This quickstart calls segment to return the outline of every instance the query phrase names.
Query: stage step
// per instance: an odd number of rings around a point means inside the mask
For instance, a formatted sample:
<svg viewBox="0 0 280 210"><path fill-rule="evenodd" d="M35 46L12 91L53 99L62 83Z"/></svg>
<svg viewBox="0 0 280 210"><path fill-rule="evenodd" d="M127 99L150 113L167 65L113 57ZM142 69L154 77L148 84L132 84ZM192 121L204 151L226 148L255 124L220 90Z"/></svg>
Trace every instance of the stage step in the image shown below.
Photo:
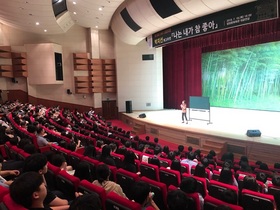
<svg viewBox="0 0 280 210"><path fill-rule="evenodd" d="M142 124L135 123L131 132L132 134L137 135L145 134L146 132L145 126L146 125Z"/></svg>

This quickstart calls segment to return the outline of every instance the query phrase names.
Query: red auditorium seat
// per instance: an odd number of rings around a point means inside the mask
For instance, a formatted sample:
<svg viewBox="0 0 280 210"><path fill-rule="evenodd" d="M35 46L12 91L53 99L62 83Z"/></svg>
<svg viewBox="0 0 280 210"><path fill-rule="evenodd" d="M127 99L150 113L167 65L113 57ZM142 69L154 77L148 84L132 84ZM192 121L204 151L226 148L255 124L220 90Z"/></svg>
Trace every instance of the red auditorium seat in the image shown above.
<svg viewBox="0 0 280 210"><path fill-rule="evenodd" d="M81 180L81 181L78 186L78 192L80 192L84 194L88 194L93 193L97 194L100 199L102 204L103 210L105 210L106 194L106 190L105 192L104 188L98 186L93 184L86 180Z"/></svg>
<svg viewBox="0 0 280 210"><path fill-rule="evenodd" d="M133 173L120 168L120 169L117 170L116 175L116 183L117 183L122 187L123 191L129 199L132 199L131 195L132 195L133 190L132 186L133 186L135 182L136 182L141 178L135 173Z"/></svg>
<svg viewBox="0 0 280 210"><path fill-rule="evenodd" d="M262 193L252 191L244 189L241 194L241 201L242 201L241 205L244 209L245 210L274 210L275 208L275 203L273 195L270 195Z"/></svg>
<svg viewBox="0 0 280 210"><path fill-rule="evenodd" d="M84 155L80 154L76 152L72 152L68 154L69 160L69 165L70 165L74 168L72 169L76 169L77 165L84 159Z"/></svg>
<svg viewBox="0 0 280 210"><path fill-rule="evenodd" d="M182 174L185 173L189 174L189 165L185 163L181 163L181 172Z"/></svg>
<svg viewBox="0 0 280 210"><path fill-rule="evenodd" d="M159 170L158 166L144 162L141 162L140 166L140 170L141 176L144 176L149 178L150 179L157 181L159 181Z"/></svg>
<svg viewBox="0 0 280 210"><path fill-rule="evenodd" d="M234 204L238 204L238 194L239 190L238 187L231 185L227 184L214 180L210 180L208 187L208 194L211 196L221 200L222 196L223 196L223 192L228 189L233 191L235 196L234 200Z"/></svg>
<svg viewBox="0 0 280 210"><path fill-rule="evenodd" d="M116 164L117 168L119 168L123 167L123 165L124 155L119 154L115 153L112 152L111 155L114 160Z"/></svg>
<svg viewBox="0 0 280 210"><path fill-rule="evenodd" d="M182 180L185 177L190 177L190 176L196 179L198 184L197 185L197 192L199 192L204 198L208 193L207 186L207 182L206 178L196 177L198 176L193 176L189 174L183 173L182 176Z"/></svg>
<svg viewBox="0 0 280 210"><path fill-rule="evenodd" d="M5 210L5 206L7 210L26 210L28 209L20 205L15 202L14 202L10 196L10 194L6 194L3 199L4 208ZM2 207L1 209L3 209Z"/></svg>
<svg viewBox="0 0 280 210"><path fill-rule="evenodd" d="M204 199L204 210L215 210L217 206L224 205L228 206L233 210L243 210L243 207L240 206L227 203L220 200L211 196L207 195ZM253 210L252 208L251 210Z"/></svg>
<svg viewBox="0 0 280 210"><path fill-rule="evenodd" d="M143 207L139 204L123 197L113 192L111 192L107 194L107 198L105 204L106 202L106 210L141 210L142 208Z"/></svg>
<svg viewBox="0 0 280 210"><path fill-rule="evenodd" d="M196 210L200 210L202 209L200 204L199 195L198 193L185 193L187 197L188 201L188 209ZM175 185L171 185L168 187L168 191L174 190L178 190L180 188L173 186Z"/></svg>
<svg viewBox="0 0 280 210"><path fill-rule="evenodd" d="M2 202L5 195L9 193L9 189L2 186L0 186L0 204Z"/></svg>
<svg viewBox="0 0 280 210"><path fill-rule="evenodd" d="M57 189L61 191L66 196L68 200L73 200L75 197L75 192L77 191L78 187L78 186L80 182L79 178L76 177L67 173L65 170L61 170L57 176L56 177L56 185Z"/></svg>
<svg viewBox="0 0 280 210"><path fill-rule="evenodd" d="M162 167L160 167L159 172L160 182L162 182L166 184L168 188L169 185L173 185L178 187L181 182L181 173L178 171L169 169Z"/></svg>
<svg viewBox="0 0 280 210"><path fill-rule="evenodd" d="M140 180L146 182L150 185L151 191L154 192L154 196L153 199L155 203L156 203L159 208L159 209L163 210L167 209L167 204L166 200L167 194L167 187L165 183L160 182L150 179L146 177L141 177Z"/></svg>

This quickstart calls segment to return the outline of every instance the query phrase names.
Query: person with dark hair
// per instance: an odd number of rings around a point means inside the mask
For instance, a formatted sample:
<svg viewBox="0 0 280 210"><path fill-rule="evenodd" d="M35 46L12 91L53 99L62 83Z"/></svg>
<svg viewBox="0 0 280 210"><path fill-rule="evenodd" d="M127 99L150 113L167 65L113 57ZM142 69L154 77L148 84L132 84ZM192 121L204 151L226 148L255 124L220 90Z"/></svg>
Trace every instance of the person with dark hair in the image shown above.
<svg viewBox="0 0 280 210"><path fill-rule="evenodd" d="M71 174L73 174L73 167L68 165L67 166L67 162L65 158L62 154L54 154L51 161L51 165L52 163L53 165L58 167L62 170L64 170L70 173Z"/></svg>
<svg viewBox="0 0 280 210"><path fill-rule="evenodd" d="M238 186L238 184L234 176L233 175L232 171L231 169L227 167L223 167L220 173L219 179L218 181L223 183L235 186L239 187Z"/></svg>
<svg viewBox="0 0 280 210"><path fill-rule="evenodd" d="M224 154L223 154L221 158L222 161L225 161L230 160L233 164L234 160L234 154L232 152L228 152Z"/></svg>
<svg viewBox="0 0 280 210"><path fill-rule="evenodd" d="M181 190L171 190L173 191L169 191L167 195L167 205L169 210L188 210L188 202L186 194Z"/></svg>
<svg viewBox="0 0 280 210"><path fill-rule="evenodd" d="M148 143L150 139L150 137L148 136L146 136L145 139Z"/></svg>
<svg viewBox="0 0 280 210"><path fill-rule="evenodd" d="M121 146L118 148L117 149L115 153L123 155L125 155L126 151L127 153L127 148L125 146Z"/></svg>
<svg viewBox="0 0 280 210"><path fill-rule="evenodd" d="M24 139L21 139L18 143L17 147L21 149L23 149L25 145L30 144L32 144L31 140L27 138L22 138Z"/></svg>
<svg viewBox="0 0 280 210"><path fill-rule="evenodd" d="M45 210L50 209L52 208L44 207L44 201L47 195L47 190L42 176L39 174L35 172L27 172L18 177L11 185L10 188L10 195L13 201L22 206L30 210L35 209L40 209Z"/></svg>
<svg viewBox="0 0 280 210"><path fill-rule="evenodd" d="M183 124L185 119L186 120L186 124L188 124L188 121L186 113L187 115L187 105L185 100L183 100L180 106L180 107L182 111L182 122Z"/></svg>
<svg viewBox="0 0 280 210"><path fill-rule="evenodd" d="M24 152L28 153L29 154L34 154L38 152L34 144L26 144L23 148Z"/></svg>
<svg viewBox="0 0 280 210"><path fill-rule="evenodd" d="M116 143L110 143L109 145L111 148L111 152L116 152L116 151L118 148Z"/></svg>
<svg viewBox="0 0 280 210"><path fill-rule="evenodd" d="M42 176L44 181L44 183L47 187L47 183L45 181L44 174L48 173L47 172L47 157L45 156L41 153L37 153L31 155L25 159L23 169L23 173L32 171L35 172L36 172ZM69 208L68 203L68 201L64 199L62 199L58 197L53 193L47 189L47 195L44 201L44 205L46 206L55 207L53 206L64 208Z"/></svg>
<svg viewBox="0 0 280 210"><path fill-rule="evenodd" d="M135 153L130 150L127 150L127 151L124 156L123 165L123 169L127 170L128 171L135 173L138 172L135 161L136 158Z"/></svg>
<svg viewBox="0 0 280 210"><path fill-rule="evenodd" d="M79 178L81 180L86 180L90 182L93 182L93 178L90 164L86 162L83 162L83 161L79 163L76 168L74 174L74 176Z"/></svg>
<svg viewBox="0 0 280 210"><path fill-rule="evenodd" d="M161 152L162 152L162 148L158 146L157 145L154 149L154 155L156 156L160 156Z"/></svg>
<svg viewBox="0 0 280 210"><path fill-rule="evenodd" d="M196 165L194 172L194 174L192 175L199 177L206 178L206 173L204 165L200 163L201 164Z"/></svg>
<svg viewBox="0 0 280 210"><path fill-rule="evenodd" d="M188 159L184 159L180 162L182 163L190 165L189 166L189 174L191 174L191 170L192 166L196 166L198 164L196 159L195 158L195 154L193 152L189 152L187 158Z"/></svg>
<svg viewBox="0 0 280 210"><path fill-rule="evenodd" d="M116 166L116 164L114 160L111 155L111 147L108 145L104 145L102 148L102 152L99 158L99 162L100 161L109 165Z"/></svg>
<svg viewBox="0 0 280 210"><path fill-rule="evenodd" d="M93 158L95 159L96 157L96 147L95 149L94 145L90 145L92 144L85 146L85 149L83 155L88 157Z"/></svg>
<svg viewBox="0 0 280 210"><path fill-rule="evenodd" d="M159 169L160 167L160 160L156 157L152 157L148 159L148 163L151 164L158 166Z"/></svg>
<svg viewBox="0 0 280 210"><path fill-rule="evenodd" d="M37 131L37 143L39 147L48 146L46 145L51 145L52 143L47 140L44 136L45 136L45 131L43 127L42 126L38 128Z"/></svg>
<svg viewBox="0 0 280 210"><path fill-rule="evenodd" d="M226 190L222 191L221 195L220 200L224 201L224 202L236 205L237 199L238 201L237 195L233 190L229 189L224 189Z"/></svg>
<svg viewBox="0 0 280 210"><path fill-rule="evenodd" d="M178 171L181 173L181 164L180 160L176 159L174 159L171 163L170 169Z"/></svg>
<svg viewBox="0 0 280 210"><path fill-rule="evenodd" d="M267 171L269 171L268 165L266 163L262 163L259 165L259 169Z"/></svg>
<svg viewBox="0 0 280 210"><path fill-rule="evenodd" d="M272 178L272 184L276 186L280 187L280 175L276 174L274 174Z"/></svg>
<svg viewBox="0 0 280 210"><path fill-rule="evenodd" d="M163 145L163 150L162 151L164 154L163 153L164 157L168 157L166 156L168 155L170 150L169 151L169 146L165 145L164 147Z"/></svg>
<svg viewBox="0 0 280 210"><path fill-rule="evenodd" d="M102 205L99 196L96 194L85 194L83 195L82 195L73 200L69 208L69 210L102 210Z"/></svg>
<svg viewBox="0 0 280 210"><path fill-rule="evenodd" d="M114 182L109 180L110 174L111 173L109 168L108 165L104 164L99 164L96 168L96 175L97 179L92 182L92 183L105 189L106 193L108 193L112 191L120 195L121 196L126 198L126 196L123 191L120 185Z"/></svg>
<svg viewBox="0 0 280 210"><path fill-rule="evenodd" d="M171 160L172 162L176 157L176 153L173 151L169 151L168 155L167 153L167 158Z"/></svg>
<svg viewBox="0 0 280 210"><path fill-rule="evenodd" d="M156 204L153 200L153 194L154 193L150 192L150 187L148 183L142 181L138 181L134 184L132 193L133 191L132 197L134 201L142 205L142 210L145 210L147 207L152 206L155 210L159 210L158 206Z"/></svg>
<svg viewBox="0 0 280 210"><path fill-rule="evenodd" d="M204 202L204 200L201 194L196 191L197 189L197 180L192 177L187 177L183 178L181 182L179 187L181 188L179 189L188 194L193 193L198 193L199 197L200 205L201 208L203 208Z"/></svg>
<svg viewBox="0 0 280 210"><path fill-rule="evenodd" d="M252 177L254 176L248 175L244 177L243 182L243 188L241 189L246 189L251 190L257 192L259 192L259 186L256 180L256 178Z"/></svg>

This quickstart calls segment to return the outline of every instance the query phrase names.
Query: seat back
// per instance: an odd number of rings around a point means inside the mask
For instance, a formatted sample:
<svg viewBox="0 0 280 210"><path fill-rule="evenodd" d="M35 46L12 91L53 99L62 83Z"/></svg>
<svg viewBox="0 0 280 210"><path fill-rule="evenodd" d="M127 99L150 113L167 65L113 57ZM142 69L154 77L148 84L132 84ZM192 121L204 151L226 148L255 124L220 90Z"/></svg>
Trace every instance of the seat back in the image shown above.
<svg viewBox="0 0 280 210"><path fill-rule="evenodd" d="M100 198L102 205L103 210L105 210L106 193L105 189L96 185L93 184L86 180L81 180L78 186L78 192L80 192L84 194L88 194L95 193Z"/></svg>
<svg viewBox="0 0 280 210"><path fill-rule="evenodd" d="M46 174L44 176L46 180L48 187L49 190L55 190L56 188L56 177L59 173L62 170L59 167L55 166L48 162L48 170Z"/></svg>
<svg viewBox="0 0 280 210"><path fill-rule="evenodd" d="M106 210L141 210L142 206L139 204L123 197L113 192L111 192L107 194L107 198L105 203L106 205Z"/></svg>
<svg viewBox="0 0 280 210"><path fill-rule="evenodd" d="M178 187L181 182L181 175L179 171L169 169L162 167L160 167L159 172L160 182L162 182L166 184L168 188L169 185L173 185Z"/></svg>
<svg viewBox="0 0 280 210"><path fill-rule="evenodd" d="M64 170L61 170L57 176L56 177L56 183L57 189L61 191L66 197L69 200L73 200L75 197L75 192L76 192L80 181L79 178L76 177L69 174Z"/></svg>
<svg viewBox="0 0 280 210"><path fill-rule="evenodd" d="M242 189L241 198L242 202L241 205L244 209L245 210L264 210L262 209L269 210L274 210L275 208L275 203L273 195L270 195L262 193L256 192L249 190L244 189L243 191Z"/></svg>
<svg viewBox="0 0 280 210"><path fill-rule="evenodd" d="M69 165L70 165L74 168L72 169L76 169L77 165L83 160L84 156L84 155L74 152L72 152L68 154L69 160Z"/></svg>
<svg viewBox="0 0 280 210"><path fill-rule="evenodd" d="M182 176L182 180L184 176L185 177L189 177L190 176L196 179L197 181L197 190L195 191L199 192L204 198L208 193L207 186L207 182L206 178L196 177L198 176L193 176L189 174L183 173Z"/></svg>
<svg viewBox="0 0 280 210"><path fill-rule="evenodd" d="M4 187L0 185L0 202L2 202L5 195L7 195L9 193L9 189Z"/></svg>
<svg viewBox="0 0 280 210"><path fill-rule="evenodd" d="M159 170L158 166L155 166L155 165L143 162L141 162L140 167L141 176L144 176L148 178L153 180L157 181L161 180L159 178Z"/></svg>
<svg viewBox="0 0 280 210"><path fill-rule="evenodd" d="M150 185L151 191L154 192L154 196L153 199L154 201L161 210L166 210L167 208L167 204L166 200L167 196L167 187L165 183L160 182L150 179L146 177L141 177L140 180L146 182Z"/></svg>
<svg viewBox="0 0 280 210"><path fill-rule="evenodd" d="M200 210L202 209L200 205L200 203L199 194L197 193L185 193L187 197L188 201L188 209L196 210ZM180 189L174 186L175 185L170 185L168 188L168 191L176 190Z"/></svg>
<svg viewBox="0 0 280 210"><path fill-rule="evenodd" d="M217 207L221 205L225 205L230 207L233 210L243 210L243 207L237 205L229 204L218 199L208 195L204 198L204 210L216 210Z"/></svg>
<svg viewBox="0 0 280 210"><path fill-rule="evenodd" d="M215 180L210 180L208 187L208 191L209 195L218 199L222 200L224 192L229 189L230 191L231 189L234 193L234 199L232 204L238 204L238 187L223 183L220 182Z"/></svg>
<svg viewBox="0 0 280 210"><path fill-rule="evenodd" d="M9 210L26 210L28 209L20 205L13 201L11 197L10 198L10 194L6 194L3 199L3 203L5 207Z"/></svg>
<svg viewBox="0 0 280 210"><path fill-rule="evenodd" d="M111 155L114 160L116 164L117 169L118 168L122 168L123 166L124 155L119 154L115 153L111 153Z"/></svg>
<svg viewBox="0 0 280 210"><path fill-rule="evenodd" d="M137 174L130 172L120 168L120 169L117 170L116 175L116 181L121 187L123 191L129 199L132 199L133 188L131 187L133 186L135 182L137 182L140 178Z"/></svg>

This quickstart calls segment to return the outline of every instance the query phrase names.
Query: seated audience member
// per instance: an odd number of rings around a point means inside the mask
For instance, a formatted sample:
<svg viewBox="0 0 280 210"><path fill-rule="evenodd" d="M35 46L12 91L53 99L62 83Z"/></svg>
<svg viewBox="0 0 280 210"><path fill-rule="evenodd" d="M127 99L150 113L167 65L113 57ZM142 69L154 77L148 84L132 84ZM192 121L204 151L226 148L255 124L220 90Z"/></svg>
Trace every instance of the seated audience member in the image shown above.
<svg viewBox="0 0 280 210"><path fill-rule="evenodd" d="M210 165L210 162L208 158L204 158L201 160L201 164L204 164L202 165L206 168L204 169L209 169L209 174L210 172L209 176L210 181L211 180L213 175L212 169L213 170L209 165Z"/></svg>
<svg viewBox="0 0 280 210"><path fill-rule="evenodd" d="M221 158L222 161L225 161L230 160L233 164L234 160L234 154L232 152L228 152L224 154L223 154Z"/></svg>
<svg viewBox="0 0 280 210"><path fill-rule="evenodd" d="M38 152L34 144L26 144L23 148L24 152L28 153L29 154L34 154Z"/></svg>
<svg viewBox="0 0 280 210"><path fill-rule="evenodd" d="M94 159L96 158L96 147L95 149L94 145L88 145L84 147L86 148L85 149L83 155L86 156L87 156Z"/></svg>
<svg viewBox="0 0 280 210"><path fill-rule="evenodd" d="M259 191L259 186L256 180L257 179L252 176L248 175L244 177L243 182L243 188L241 189L247 189L252 191L259 192L260 190Z"/></svg>
<svg viewBox="0 0 280 210"><path fill-rule="evenodd" d="M188 164L189 166L189 174L191 174L191 170L192 166L196 166L197 165L197 161L195 161L195 155L194 153L190 151L187 156L187 159L183 159L181 162L181 163Z"/></svg>
<svg viewBox="0 0 280 210"><path fill-rule="evenodd" d="M174 159L171 163L170 169L178 171L181 173L181 164L180 160L176 159Z"/></svg>
<svg viewBox="0 0 280 210"><path fill-rule="evenodd" d="M186 210L190 209L188 207L189 203L188 205L186 194L183 191L179 190L171 190L173 191L169 191L167 195L167 205L169 210Z"/></svg>
<svg viewBox="0 0 280 210"><path fill-rule="evenodd" d="M52 209L44 206L44 201L47 195L47 190L42 176L39 174L35 172L27 172L18 177L11 185L10 188L10 195L13 201L22 206L30 210L34 209Z"/></svg>
<svg viewBox="0 0 280 210"><path fill-rule="evenodd" d="M159 210L158 206L156 204L153 200L153 194L150 190L150 187L148 183L141 181L139 181L135 183L133 187L133 200L138 203L141 204L142 208L142 210L144 210L148 207L150 206L154 208L155 210Z"/></svg>
<svg viewBox="0 0 280 210"><path fill-rule="evenodd" d="M276 186L280 187L280 175L276 174L274 174L272 178L272 183L275 187Z"/></svg>
<svg viewBox="0 0 280 210"><path fill-rule="evenodd" d="M172 162L175 158L176 160L176 153L173 151L169 151L168 155L167 153L167 158L171 160Z"/></svg>
<svg viewBox="0 0 280 210"><path fill-rule="evenodd" d="M154 155L158 157L161 155L162 149L161 147L157 146L154 148Z"/></svg>
<svg viewBox="0 0 280 210"><path fill-rule="evenodd" d="M112 156L111 155L111 147L108 145L104 145L102 148L102 152L99 158L99 162L100 161L104 163L109 165L116 166L116 164Z"/></svg>
<svg viewBox="0 0 280 210"><path fill-rule="evenodd" d="M223 168L220 173L219 180L217 180L223 183L235 186L239 187L238 186L238 184L234 176L233 175L232 171L231 169L227 167L223 167Z"/></svg>
<svg viewBox="0 0 280 210"><path fill-rule="evenodd" d="M36 172L42 176L44 181L44 183L47 187L47 183L45 181L44 174L48 173L47 172L47 157L40 153L36 153L31 155L25 159L23 169L23 173L32 171L35 172ZM44 205L46 206L55 207L63 209L65 208L65 209L69 208L68 203L68 201L64 199L62 199L58 197L47 188L47 195L45 199L44 200Z"/></svg>
<svg viewBox="0 0 280 210"><path fill-rule="evenodd" d="M268 177L265 173L261 172L258 172L256 176L256 180L264 184L264 189L262 189L262 192L266 193L268 189L267 188L267 181Z"/></svg>
<svg viewBox="0 0 280 210"><path fill-rule="evenodd" d="M51 145L52 143L47 140L44 136L45 136L45 129L44 131L43 127L39 127L37 130L37 142L39 147L48 146L46 145Z"/></svg>
<svg viewBox="0 0 280 210"><path fill-rule="evenodd" d="M31 140L26 138L22 138L24 139L21 139L18 143L17 147L21 149L24 149L24 146L27 145L32 144Z"/></svg>
<svg viewBox="0 0 280 210"><path fill-rule="evenodd" d="M73 168L72 166L67 165L67 162L65 158L62 154L54 154L52 158L51 163L55 166L59 167L62 170L64 170L72 174Z"/></svg>
<svg viewBox="0 0 280 210"><path fill-rule="evenodd" d="M99 195L93 194L86 194L82 195L73 200L73 201L70 206L69 210L102 210L102 207L101 202L98 196Z"/></svg>
<svg viewBox="0 0 280 210"><path fill-rule="evenodd" d="M199 177L205 178L206 177L206 173L204 165L200 163L201 164L196 165L194 172L194 174L192 175Z"/></svg>
<svg viewBox="0 0 280 210"><path fill-rule="evenodd" d="M160 161L157 157L153 156L155 157L152 157L148 159L148 163L154 165L158 166L160 169Z"/></svg>
<svg viewBox="0 0 280 210"><path fill-rule="evenodd" d="M259 165L259 169L267 171L269 171L268 165L266 163L262 163Z"/></svg>
<svg viewBox="0 0 280 210"><path fill-rule="evenodd" d="M90 182L93 182L93 178L91 166L89 163L85 162L80 162L77 166L74 173L74 176L78 177L80 180L84 180L84 179Z"/></svg>
<svg viewBox="0 0 280 210"><path fill-rule="evenodd" d="M188 194L193 193L198 193L199 197L200 205L201 209L203 209L204 201L204 200L201 194L196 191L197 187L197 180L192 177L186 177L181 181L180 185L180 189L184 192Z"/></svg>
<svg viewBox="0 0 280 210"><path fill-rule="evenodd" d="M98 186L102 187L105 189L106 193L108 193L112 191L120 195L121 196L126 198L126 195L124 194L122 189L120 185L114 182L109 180L110 174L110 170L108 166L109 165L103 164L99 164L96 169L96 174L97 180L94 180L93 183L94 184Z"/></svg>
<svg viewBox="0 0 280 210"><path fill-rule="evenodd" d="M221 200L227 203L236 205L236 202L238 198L237 199L237 195L233 190L229 189L225 189L221 194L221 196L220 200Z"/></svg>
<svg viewBox="0 0 280 210"><path fill-rule="evenodd" d="M136 166L135 160L136 158L135 153L130 150L127 150L127 151L124 157L123 164L123 169L125 169L126 170L134 173L138 172L138 170Z"/></svg>
<svg viewBox="0 0 280 210"><path fill-rule="evenodd" d="M163 146L163 148L162 152L161 157L166 158L169 152L170 151L168 146L164 145L166 146Z"/></svg>

